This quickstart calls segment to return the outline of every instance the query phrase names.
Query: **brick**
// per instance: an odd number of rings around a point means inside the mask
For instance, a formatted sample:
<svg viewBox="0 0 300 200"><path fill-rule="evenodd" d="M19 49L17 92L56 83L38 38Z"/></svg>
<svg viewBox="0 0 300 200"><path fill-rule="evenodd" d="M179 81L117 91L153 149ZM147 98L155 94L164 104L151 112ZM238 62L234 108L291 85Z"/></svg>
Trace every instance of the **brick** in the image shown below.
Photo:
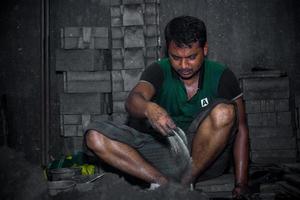
<svg viewBox="0 0 300 200"><path fill-rule="evenodd" d="M92 114L103 114L103 108L102 104L104 103L103 98L103 96L97 93L76 94L72 94L62 93L60 96L60 103L61 113L64 114L85 114L83 113Z"/></svg>
<svg viewBox="0 0 300 200"><path fill-rule="evenodd" d="M128 48L130 49L125 49L124 64L124 68L126 69L143 68L145 67L143 51L143 49L139 48Z"/></svg>
<svg viewBox="0 0 300 200"><path fill-rule="evenodd" d="M289 98L290 93L289 92L289 80L286 76L282 78L261 78L243 79L242 81L244 96L244 100L253 99L257 100L262 99L282 99Z"/></svg>
<svg viewBox="0 0 300 200"><path fill-rule="evenodd" d="M104 112L105 114L109 114L112 113L112 92L108 93L101 94L104 95L104 102L103 106Z"/></svg>
<svg viewBox="0 0 300 200"><path fill-rule="evenodd" d="M158 48L156 47L147 47L146 50L146 57L155 58L156 59L158 57L159 53Z"/></svg>
<svg viewBox="0 0 300 200"><path fill-rule="evenodd" d="M276 118L276 113L272 112L274 113L259 113L247 114L247 121L249 126L276 126L277 116Z"/></svg>
<svg viewBox="0 0 300 200"><path fill-rule="evenodd" d="M101 65L101 59L99 59L100 56L99 51L95 50L64 50L58 49L56 52L56 71L94 71L97 65Z"/></svg>
<svg viewBox="0 0 300 200"><path fill-rule="evenodd" d="M125 101L127 99L129 92L113 92L112 95L112 100L115 101Z"/></svg>
<svg viewBox="0 0 300 200"><path fill-rule="evenodd" d="M247 113L257 113L261 112L260 106L260 104L261 106L260 101L252 100L247 100L249 101L245 101L246 114Z"/></svg>
<svg viewBox="0 0 300 200"><path fill-rule="evenodd" d="M82 34L83 32L82 37L82 39L84 43L90 43L91 37L92 39L92 27L82 27Z"/></svg>
<svg viewBox="0 0 300 200"><path fill-rule="evenodd" d="M122 4L122 0L110 0L111 7L112 6L117 5L121 5Z"/></svg>
<svg viewBox="0 0 300 200"><path fill-rule="evenodd" d="M156 37L146 37L145 39L146 47L154 47L158 46L158 38Z"/></svg>
<svg viewBox="0 0 300 200"><path fill-rule="evenodd" d="M112 69L114 70L123 69L123 59L113 59L112 62Z"/></svg>
<svg viewBox="0 0 300 200"><path fill-rule="evenodd" d="M292 149L288 150L271 150L255 151L251 151L251 158L252 162L263 163L280 163L295 162L296 160L296 151L295 149Z"/></svg>
<svg viewBox="0 0 300 200"><path fill-rule="evenodd" d="M121 17L122 14L120 6L113 6L110 8L111 16L112 17Z"/></svg>
<svg viewBox="0 0 300 200"><path fill-rule="evenodd" d="M139 81L142 70L143 69L131 69L129 70L122 70L122 75L124 82L124 91L129 91L135 86L138 81Z"/></svg>
<svg viewBox="0 0 300 200"><path fill-rule="evenodd" d="M63 136L68 137L70 137L77 136L77 132L78 130L77 126L79 125L64 125L64 131Z"/></svg>
<svg viewBox="0 0 300 200"><path fill-rule="evenodd" d="M294 133L293 134L293 130L291 126L277 127L251 127L250 125L249 130L250 139L251 138L259 138L263 139L264 138L281 137L292 137Z"/></svg>
<svg viewBox="0 0 300 200"><path fill-rule="evenodd" d="M270 99L266 100L249 100L245 101L246 109L246 113L252 113L267 112L284 111L288 111L289 109L289 100L287 99Z"/></svg>
<svg viewBox="0 0 300 200"><path fill-rule="evenodd" d="M93 37L97 37L108 38L108 28L106 27L93 27L92 30L92 35Z"/></svg>
<svg viewBox="0 0 300 200"><path fill-rule="evenodd" d="M111 92L111 82L109 81L72 81L67 83L67 88L66 92L69 93L104 93Z"/></svg>
<svg viewBox="0 0 300 200"><path fill-rule="evenodd" d="M291 118L291 112L278 112L277 115L277 125L280 126L287 126L292 125Z"/></svg>
<svg viewBox="0 0 300 200"><path fill-rule="evenodd" d="M124 50L120 48L121 49L114 49L110 50L112 51L112 59L123 59L124 53L123 52Z"/></svg>
<svg viewBox="0 0 300 200"><path fill-rule="evenodd" d="M103 71L108 70L108 69L110 65L111 59L111 50L107 49L100 49L95 51L97 51L97 53L95 57L95 62L94 71Z"/></svg>
<svg viewBox="0 0 300 200"><path fill-rule="evenodd" d="M256 138L251 138L250 141L251 150L253 151L254 150L277 150L292 149L296 149L296 143L295 138L291 137L292 138L285 137L281 138L277 137L279 138L270 138L266 139Z"/></svg>
<svg viewBox="0 0 300 200"><path fill-rule="evenodd" d="M124 45L125 48L142 47L146 46L145 45L145 41L143 32L143 28L135 26L133 27L127 27L125 28Z"/></svg>
<svg viewBox="0 0 300 200"><path fill-rule="evenodd" d="M124 37L124 28L122 27L113 27L111 28L112 34L112 39L119 39Z"/></svg>
<svg viewBox="0 0 300 200"><path fill-rule="evenodd" d="M110 73L112 72L108 71L102 71L98 72L67 72L67 80L68 82L73 81L109 81L111 80Z"/></svg>
<svg viewBox="0 0 300 200"><path fill-rule="evenodd" d="M122 74L120 70L114 70L111 72L112 76L112 91L115 92L124 91L124 82L122 76Z"/></svg>
<svg viewBox="0 0 300 200"><path fill-rule="evenodd" d="M144 0L146 4L147 3L159 3L159 0Z"/></svg>
<svg viewBox="0 0 300 200"><path fill-rule="evenodd" d="M63 121L65 125L76 125L81 124L81 115L63 115Z"/></svg>
<svg viewBox="0 0 300 200"><path fill-rule="evenodd" d="M74 37L69 37L62 39L62 41L61 48L64 49L74 49L78 48L79 44L79 36L78 38Z"/></svg>
<svg viewBox="0 0 300 200"><path fill-rule="evenodd" d="M109 49L109 40L108 38L96 37L94 39L94 43L93 47L96 49Z"/></svg>
<svg viewBox="0 0 300 200"><path fill-rule="evenodd" d="M141 5L126 5L124 6L123 21L123 25L126 26L131 26L144 25L143 13Z"/></svg>
<svg viewBox="0 0 300 200"><path fill-rule="evenodd" d="M85 49L89 48L90 44L90 42L85 42L83 41L83 37L79 37L78 40L78 47L77 45L76 49Z"/></svg>
<svg viewBox="0 0 300 200"><path fill-rule="evenodd" d="M148 16L153 16L157 15L157 9L158 11L157 6L157 4L152 3L148 3L146 4L145 5L145 16L146 14L148 18Z"/></svg>
<svg viewBox="0 0 300 200"><path fill-rule="evenodd" d="M112 17L111 20L111 26L114 27L122 26L123 25L122 21L123 21L121 17Z"/></svg>
<svg viewBox="0 0 300 200"><path fill-rule="evenodd" d="M126 113L113 113L112 115L112 119L113 121L121 124L125 124L128 120L128 114Z"/></svg>
<svg viewBox="0 0 300 200"><path fill-rule="evenodd" d="M79 125L77 128L77 137L80 136L80 137L84 136L84 130L83 125Z"/></svg>
<svg viewBox="0 0 300 200"><path fill-rule="evenodd" d="M114 101L113 104L113 112L115 113L126 112L125 107L125 102L123 101Z"/></svg>
<svg viewBox="0 0 300 200"><path fill-rule="evenodd" d="M118 48L123 48L124 46L124 44L123 39L113 39L112 42L112 47L113 49Z"/></svg>
<svg viewBox="0 0 300 200"><path fill-rule="evenodd" d="M159 25L159 21L158 23L159 20L157 16L153 15L146 15L145 18L145 24L148 25Z"/></svg>
<svg viewBox="0 0 300 200"><path fill-rule="evenodd" d="M202 181L197 182L195 186L196 189L201 189L202 191L207 193L212 192L230 191L232 191L232 189L234 186L234 178L233 174L224 174L224 175L214 178L208 180Z"/></svg>
<svg viewBox="0 0 300 200"><path fill-rule="evenodd" d="M147 25L145 29L145 36L150 37L154 37L159 36L160 32L159 34L159 27L156 25Z"/></svg>
<svg viewBox="0 0 300 200"><path fill-rule="evenodd" d="M275 110L275 101L271 99L267 100L261 100L260 103L261 105L260 106L261 112L274 112Z"/></svg>
<svg viewBox="0 0 300 200"><path fill-rule="evenodd" d="M82 117L82 123L81 121L82 127L86 128L84 127L88 127L86 126L90 123L91 119L91 115L89 114L83 114Z"/></svg>
<svg viewBox="0 0 300 200"><path fill-rule="evenodd" d="M123 0L123 4L125 5L132 4L140 4L144 3L144 0Z"/></svg>
<svg viewBox="0 0 300 200"><path fill-rule="evenodd" d="M274 100L275 102L275 106L276 104L275 109L277 111L288 111L290 110L289 99L280 99L276 100Z"/></svg>
<svg viewBox="0 0 300 200"><path fill-rule="evenodd" d="M82 32L81 27L65 27L62 29L60 30L64 33L63 34L62 33L63 37L77 37L77 38L81 36L82 34Z"/></svg>
<svg viewBox="0 0 300 200"><path fill-rule="evenodd" d="M111 120L111 116L106 114L104 115L91 115L91 121L102 121Z"/></svg>
<svg viewBox="0 0 300 200"><path fill-rule="evenodd" d="M98 92L103 93L112 91L111 90L111 82L110 71L101 71L99 72L69 72L67 73L67 77L66 92L71 93L91 93Z"/></svg>

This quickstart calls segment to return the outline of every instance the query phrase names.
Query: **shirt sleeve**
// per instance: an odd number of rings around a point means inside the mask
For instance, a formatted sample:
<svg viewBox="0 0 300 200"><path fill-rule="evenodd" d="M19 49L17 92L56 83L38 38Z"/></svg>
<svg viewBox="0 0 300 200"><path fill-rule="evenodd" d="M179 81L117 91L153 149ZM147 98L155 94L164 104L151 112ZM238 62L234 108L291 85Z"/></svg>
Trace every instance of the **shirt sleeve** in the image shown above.
<svg viewBox="0 0 300 200"><path fill-rule="evenodd" d="M163 82L164 76L163 71L158 63L153 63L144 70L141 76L140 81L145 81L153 85L155 91L158 91L161 86Z"/></svg>
<svg viewBox="0 0 300 200"><path fill-rule="evenodd" d="M219 98L224 98L230 100L234 100L241 96L242 96L242 92L240 88L239 83L236 77L233 72L229 69L225 69L220 79L218 90Z"/></svg>

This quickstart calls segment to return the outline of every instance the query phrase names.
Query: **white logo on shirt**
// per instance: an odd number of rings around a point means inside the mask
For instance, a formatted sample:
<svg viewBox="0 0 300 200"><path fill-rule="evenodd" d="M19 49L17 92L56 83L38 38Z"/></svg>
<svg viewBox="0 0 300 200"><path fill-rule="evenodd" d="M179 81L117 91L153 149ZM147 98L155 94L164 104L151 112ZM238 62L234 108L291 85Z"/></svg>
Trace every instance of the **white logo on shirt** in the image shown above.
<svg viewBox="0 0 300 200"><path fill-rule="evenodd" d="M208 99L209 98L203 98L205 99L201 99L201 106L204 107L208 105L209 104Z"/></svg>

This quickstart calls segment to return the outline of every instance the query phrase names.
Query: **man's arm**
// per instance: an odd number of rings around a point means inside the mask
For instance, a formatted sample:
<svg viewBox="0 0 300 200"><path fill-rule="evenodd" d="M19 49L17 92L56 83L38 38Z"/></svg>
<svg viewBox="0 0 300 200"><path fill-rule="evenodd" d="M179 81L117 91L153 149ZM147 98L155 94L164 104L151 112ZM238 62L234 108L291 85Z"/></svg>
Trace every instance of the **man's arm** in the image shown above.
<svg viewBox="0 0 300 200"><path fill-rule="evenodd" d="M247 188L248 184L248 175L249 153L249 134L248 127L246 121L245 107L244 104L242 97L240 97L234 101L237 103L238 113L238 118L239 122L238 133L237 133L234 145L234 150L235 172L235 180L236 186L233 192L233 196L237 197L244 193Z"/></svg>
<svg viewBox="0 0 300 200"><path fill-rule="evenodd" d="M126 101L125 106L128 113L134 117L141 118L147 118L151 124L153 128L154 128L162 134L166 136L172 129L176 127L174 123L165 110L157 104L150 101L155 94L155 90L151 83L140 81L132 90L129 95Z"/></svg>

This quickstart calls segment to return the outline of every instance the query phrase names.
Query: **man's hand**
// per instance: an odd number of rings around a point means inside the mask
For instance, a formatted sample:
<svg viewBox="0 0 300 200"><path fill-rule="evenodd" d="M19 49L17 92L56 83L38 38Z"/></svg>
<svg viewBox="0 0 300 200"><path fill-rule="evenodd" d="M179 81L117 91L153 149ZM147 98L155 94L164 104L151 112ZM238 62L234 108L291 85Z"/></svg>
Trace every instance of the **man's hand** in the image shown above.
<svg viewBox="0 0 300 200"><path fill-rule="evenodd" d="M172 134L172 128L173 130L176 126L172 119L164 109L155 103L151 102L149 102L146 108L145 115L148 119L153 128L160 132L163 136L167 136L171 134Z"/></svg>

